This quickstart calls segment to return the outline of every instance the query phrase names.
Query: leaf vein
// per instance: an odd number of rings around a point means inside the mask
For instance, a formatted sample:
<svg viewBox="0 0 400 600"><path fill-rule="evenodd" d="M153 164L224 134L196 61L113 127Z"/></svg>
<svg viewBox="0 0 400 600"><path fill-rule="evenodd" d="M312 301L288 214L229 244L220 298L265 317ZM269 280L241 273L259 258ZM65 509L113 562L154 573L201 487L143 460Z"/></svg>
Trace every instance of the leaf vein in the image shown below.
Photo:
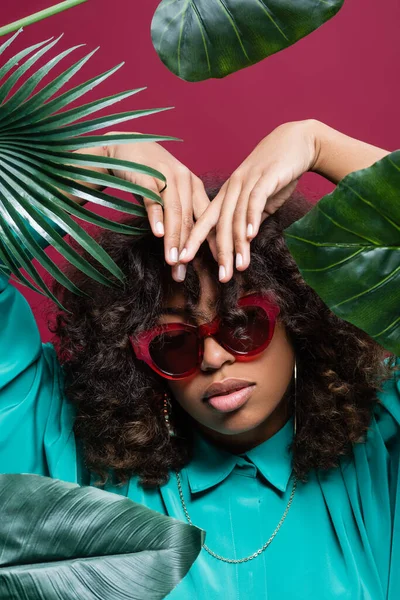
<svg viewBox="0 0 400 600"><path fill-rule="evenodd" d="M346 183L343 183L343 187L347 187L347 189L348 189L363 202L369 206L373 209L379 214L389 223L397 230L400 231L400 227L395 224L392 220L379 210L377 206L359 194L356 190Z"/></svg>
<svg viewBox="0 0 400 600"><path fill-rule="evenodd" d="M245 49L241 38L238 30L236 26L233 18L229 10L225 4L224 0L218 0L219 3L223 9L234 31L239 42L241 48L247 60L251 63L250 59Z"/></svg>
<svg viewBox="0 0 400 600"><path fill-rule="evenodd" d="M331 309L332 310L347 303L368 293L378 288L385 283L396 276L397 273L400 273L400 265L398 268L394 270L391 274L386 277L382 279L376 284L366 290L363 291L358 294L354 295L354 296L343 301L335 305L330 307Z"/></svg>
<svg viewBox="0 0 400 600"><path fill-rule="evenodd" d="M275 27L281 34L288 43L289 39L282 30L274 19L271 14L271 9L267 6L266 5L263 0L257 0L257 1L261 6L263 10Z"/></svg>
<svg viewBox="0 0 400 600"><path fill-rule="evenodd" d="M211 74L211 65L208 50L206 41L204 33L208 33L207 32L200 14L197 7L196 6L192 1L191 4L195 15L197 19L199 25L199 29L202 37L204 48L206 56L208 68L209 73Z"/></svg>

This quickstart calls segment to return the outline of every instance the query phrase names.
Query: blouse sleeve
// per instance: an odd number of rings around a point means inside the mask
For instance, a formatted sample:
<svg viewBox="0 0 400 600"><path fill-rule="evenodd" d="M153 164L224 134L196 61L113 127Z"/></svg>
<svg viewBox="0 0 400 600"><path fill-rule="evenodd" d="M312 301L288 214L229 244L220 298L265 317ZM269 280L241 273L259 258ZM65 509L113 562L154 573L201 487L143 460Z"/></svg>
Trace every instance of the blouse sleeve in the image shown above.
<svg viewBox="0 0 400 600"><path fill-rule="evenodd" d="M374 433L374 425L372 425L370 438L372 442L374 455L379 448L379 441L381 437L386 455L382 452L380 464L376 463L376 457L370 454L369 459L371 467L375 465L374 481L378 500L372 518L377 526L377 533L383 541L391 540L390 547L390 567L388 575L389 598L400 598L400 458L400 370L398 370L392 379L386 381L379 397L380 401L375 410L375 421L376 433ZM384 507L386 503L388 508L390 528L385 536L383 532L385 528ZM400 367L400 360L398 356L396 364ZM387 491L387 502L385 502L385 487ZM365 496L369 496L366 491Z"/></svg>
<svg viewBox="0 0 400 600"><path fill-rule="evenodd" d="M9 282L8 277L0 271L0 393L12 382L23 375L23 381L20 392L24 392L30 387L34 373L34 366L42 351L40 336L34 317L26 300ZM35 230L25 223L32 235L42 248L49 246L45 241ZM45 218L60 235L65 235L65 231Z"/></svg>
<svg viewBox="0 0 400 600"><path fill-rule="evenodd" d="M75 448L72 430L74 417L72 408L68 402L64 401L63 388L63 374L52 344L42 344L37 325L29 305L23 296L9 281L7 276L0 272L0 468L0 472L7 473L29 472L73 481L76 479Z"/></svg>

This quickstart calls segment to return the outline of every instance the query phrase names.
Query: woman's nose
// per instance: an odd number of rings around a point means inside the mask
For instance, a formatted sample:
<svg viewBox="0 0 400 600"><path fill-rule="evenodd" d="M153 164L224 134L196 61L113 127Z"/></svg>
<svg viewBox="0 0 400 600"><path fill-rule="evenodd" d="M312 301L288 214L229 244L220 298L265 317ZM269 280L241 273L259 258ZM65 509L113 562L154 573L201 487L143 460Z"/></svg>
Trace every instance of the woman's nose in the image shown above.
<svg viewBox="0 0 400 600"><path fill-rule="evenodd" d="M212 336L210 336L205 338L204 343L204 352L203 359L201 365L201 369L204 371L211 370L216 370L222 367L225 363L230 364L235 363L235 357L221 346Z"/></svg>

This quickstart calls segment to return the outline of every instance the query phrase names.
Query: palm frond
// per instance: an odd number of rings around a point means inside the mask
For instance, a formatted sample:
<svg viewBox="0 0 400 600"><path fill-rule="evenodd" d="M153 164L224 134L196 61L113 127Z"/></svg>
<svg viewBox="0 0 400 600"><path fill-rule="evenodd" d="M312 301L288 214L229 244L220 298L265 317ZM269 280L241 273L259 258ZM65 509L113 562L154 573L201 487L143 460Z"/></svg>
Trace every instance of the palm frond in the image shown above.
<svg viewBox="0 0 400 600"><path fill-rule="evenodd" d="M13 274L18 281L51 298L58 303L31 261L33 257L60 283L75 293L82 293L47 255L43 249L49 243L71 263L87 275L108 286L123 281L124 275L112 259L73 217L119 233L135 235L144 230L113 221L95 214L69 198L68 194L123 213L145 217L146 212L143 206L118 198L112 193L93 189L85 184L93 184L146 197L162 204L160 196L151 190L115 175L94 171L90 167L135 172L157 178L165 184L165 178L160 172L145 165L122 160L70 152L74 150L107 144L173 140L177 139L166 136L118 133L106 136L92 135L94 131L168 109L162 108L136 110L87 119L91 115L139 92L146 88L129 90L67 110L66 107L106 80L123 65L118 65L66 91L58 93L88 61L96 50L89 53L70 66L49 83L40 87L46 75L80 46L71 47L48 60L42 67L31 73L36 62L50 52L59 41L60 37L29 46L9 59L0 70L0 200L0 271ZM100 264L98 270L70 246L62 237L66 232ZM0 46L0 55L8 48L19 32ZM27 275L21 274L20 267L25 269Z"/></svg>

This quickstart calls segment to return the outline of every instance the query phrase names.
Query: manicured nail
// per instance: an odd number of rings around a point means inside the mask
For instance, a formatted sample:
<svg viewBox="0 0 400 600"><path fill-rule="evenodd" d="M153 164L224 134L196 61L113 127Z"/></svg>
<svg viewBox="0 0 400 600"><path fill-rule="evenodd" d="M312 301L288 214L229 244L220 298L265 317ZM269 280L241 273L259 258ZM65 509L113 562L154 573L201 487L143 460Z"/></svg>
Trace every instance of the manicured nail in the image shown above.
<svg viewBox="0 0 400 600"><path fill-rule="evenodd" d="M176 247L172 247L170 251L170 258L171 262L175 262L174 263L178 262L178 248Z"/></svg>
<svg viewBox="0 0 400 600"><path fill-rule="evenodd" d="M237 268L242 266L243 264L243 258L241 253L237 253L236 256L236 266Z"/></svg>
<svg viewBox="0 0 400 600"><path fill-rule="evenodd" d="M219 270L219 279L220 281L225 278L226 274L226 271L224 266L222 265L220 265Z"/></svg>
<svg viewBox="0 0 400 600"><path fill-rule="evenodd" d="M178 281L184 281L186 274L186 265L179 264L177 268L177 272L176 274Z"/></svg>
<svg viewBox="0 0 400 600"><path fill-rule="evenodd" d="M157 221L155 228L157 233L160 234L164 234L164 228L163 223L159 221L158 223Z"/></svg>
<svg viewBox="0 0 400 600"><path fill-rule="evenodd" d="M181 252L180 257L179 255L179 260L181 260L185 257L187 253L187 249L185 247Z"/></svg>
<svg viewBox="0 0 400 600"><path fill-rule="evenodd" d="M250 222L247 227L247 237L251 237L253 234L253 226Z"/></svg>

